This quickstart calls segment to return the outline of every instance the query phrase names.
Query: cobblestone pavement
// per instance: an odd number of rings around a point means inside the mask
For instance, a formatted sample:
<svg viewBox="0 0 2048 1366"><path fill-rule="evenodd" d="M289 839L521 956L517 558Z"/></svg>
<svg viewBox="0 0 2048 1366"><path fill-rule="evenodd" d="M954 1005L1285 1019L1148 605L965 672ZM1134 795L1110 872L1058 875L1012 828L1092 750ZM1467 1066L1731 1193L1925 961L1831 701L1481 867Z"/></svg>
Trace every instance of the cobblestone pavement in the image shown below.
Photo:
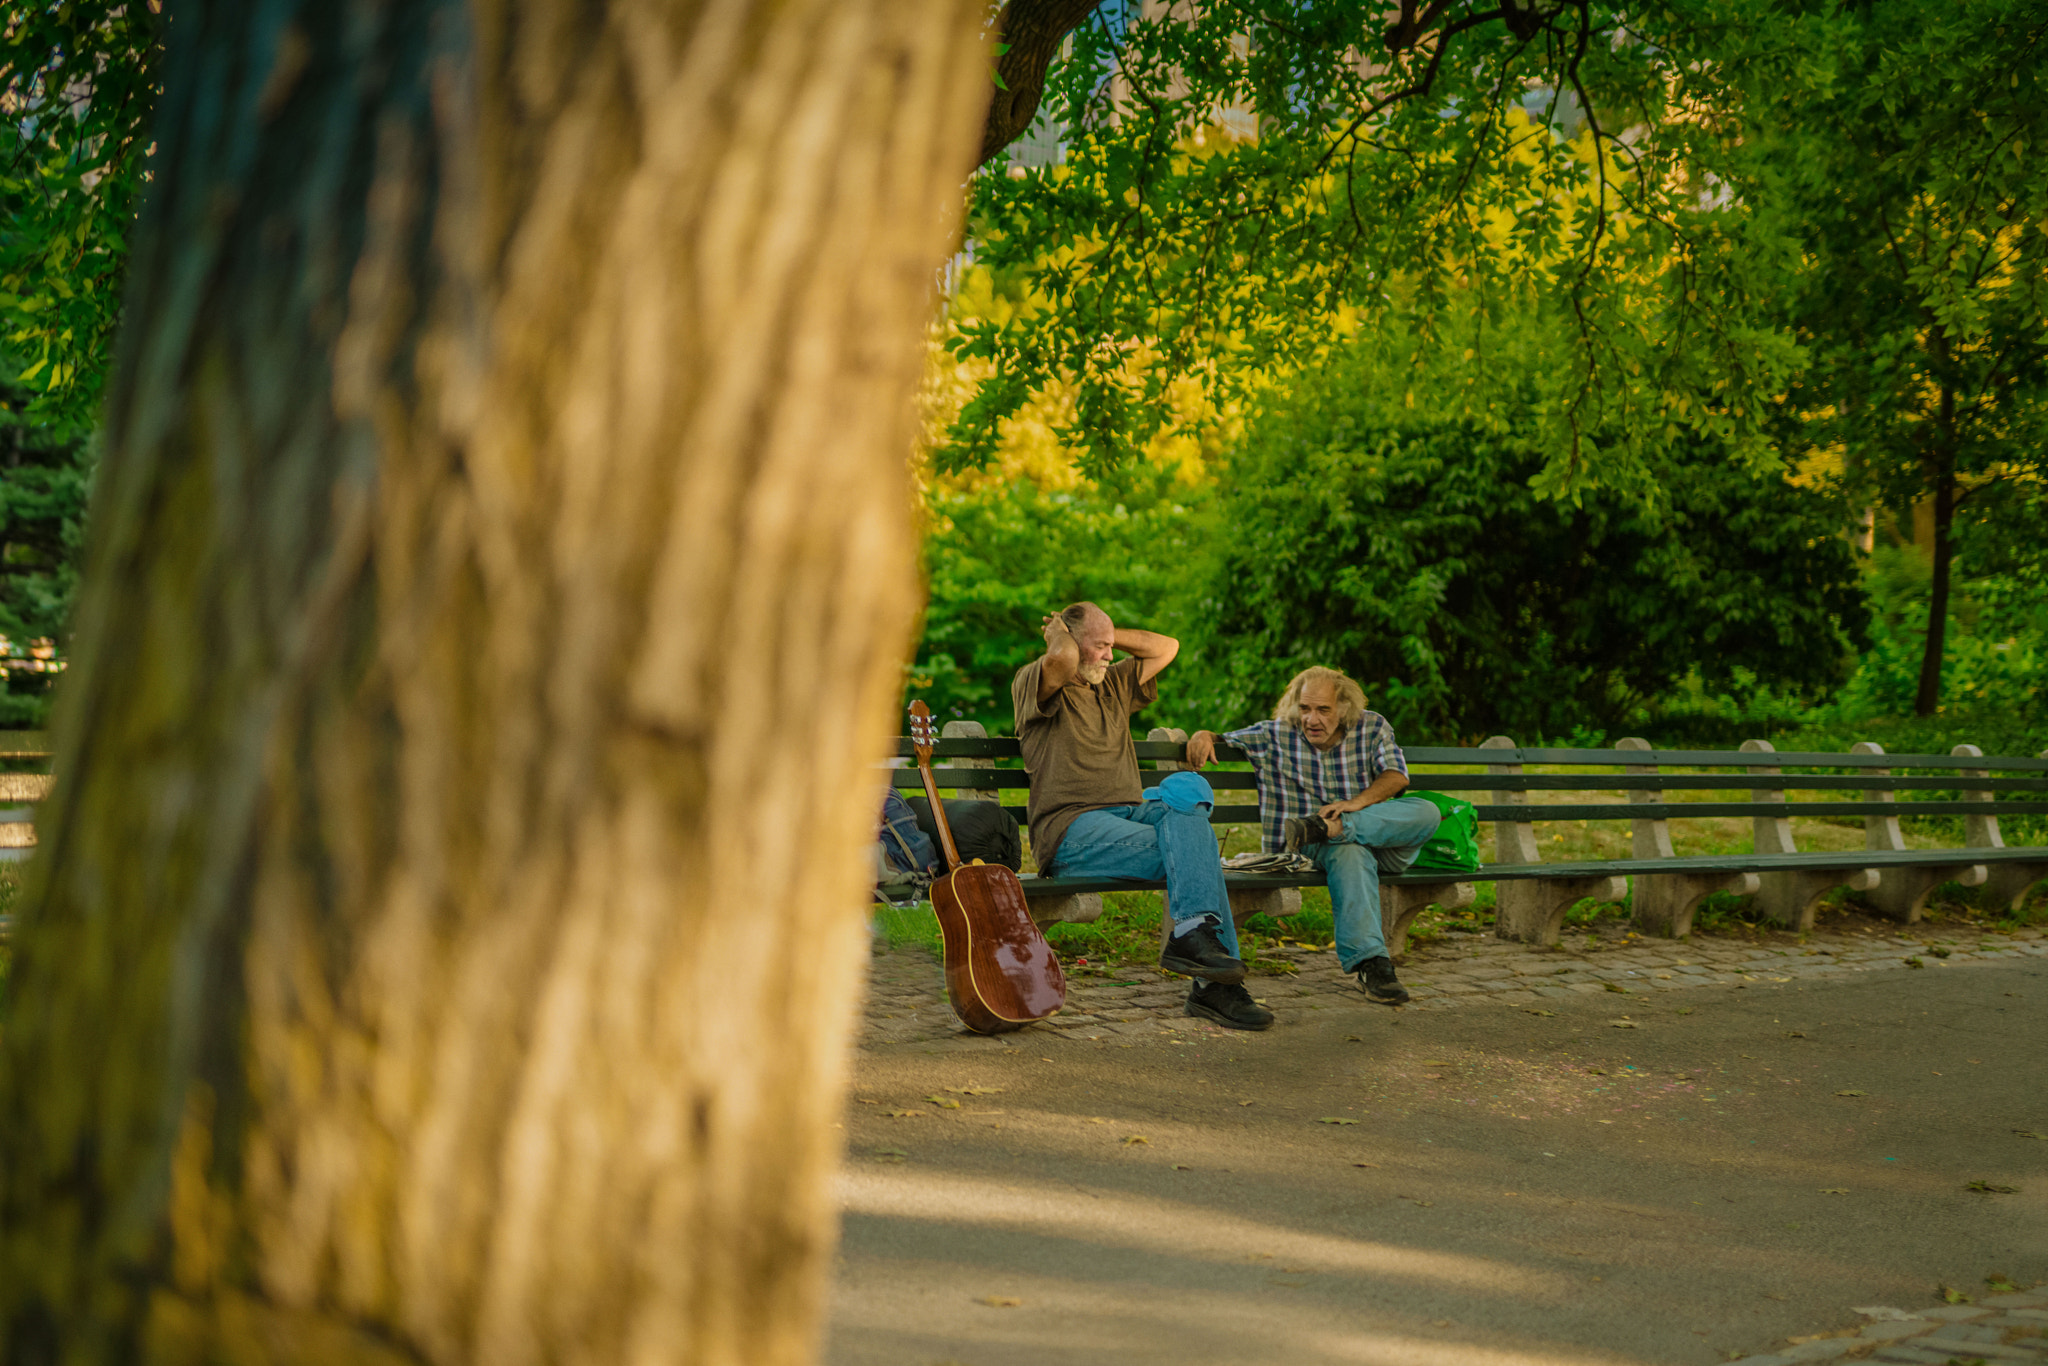
<svg viewBox="0 0 2048 1366"><path fill-rule="evenodd" d="M1627 1015L1629 996L1651 999L1673 992L1757 989L1866 973L1943 970L2023 956L2048 957L2048 933L2032 928L2007 932L1923 924L1910 933L1813 933L1804 942L1761 946L1737 939L1699 938L1683 942L1624 937L1592 950L1569 945L1546 950L1477 934L1444 933L1410 951L1400 972L1415 1000L1404 1009L1424 1011L1500 1007L1542 1011L1547 1000L1612 993L1618 1015ZM1068 1006L1057 1016L1007 1038L1019 1043L1055 1035L1074 1041L1131 1042L1221 1029L1183 1014L1186 982L1148 966L1127 965L1121 973L1069 972ZM947 1042L954 1046L1004 1047L1004 1040L965 1035L945 1000L942 968L927 952L913 948L875 954L871 962L863 1046ZM1290 1013L1364 1001L1355 980L1339 973L1333 951L1285 947L1263 951L1248 984L1254 996L1276 1012L1283 1029Z"/></svg>
<svg viewBox="0 0 2048 1366"><path fill-rule="evenodd" d="M1861 1327L1795 1338L1778 1351L1743 1358L1734 1366L1789 1366L1793 1363L1862 1360L1923 1366L1980 1366L2048 1366L2048 1294L2039 1290L1990 1296L1980 1302L1907 1312L1881 1306L1854 1310L1869 1321Z"/></svg>

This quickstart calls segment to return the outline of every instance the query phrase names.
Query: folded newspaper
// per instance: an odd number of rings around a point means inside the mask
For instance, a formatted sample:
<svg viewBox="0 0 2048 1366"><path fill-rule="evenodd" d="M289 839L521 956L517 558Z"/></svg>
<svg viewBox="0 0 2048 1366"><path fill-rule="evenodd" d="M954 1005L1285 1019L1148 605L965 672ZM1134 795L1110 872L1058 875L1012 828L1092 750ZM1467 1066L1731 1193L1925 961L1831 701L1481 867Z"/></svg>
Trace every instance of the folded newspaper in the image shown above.
<svg viewBox="0 0 2048 1366"><path fill-rule="evenodd" d="M1316 871L1316 865L1307 857L1297 854L1242 853L1223 861L1223 868L1234 871L1260 873L1306 873Z"/></svg>

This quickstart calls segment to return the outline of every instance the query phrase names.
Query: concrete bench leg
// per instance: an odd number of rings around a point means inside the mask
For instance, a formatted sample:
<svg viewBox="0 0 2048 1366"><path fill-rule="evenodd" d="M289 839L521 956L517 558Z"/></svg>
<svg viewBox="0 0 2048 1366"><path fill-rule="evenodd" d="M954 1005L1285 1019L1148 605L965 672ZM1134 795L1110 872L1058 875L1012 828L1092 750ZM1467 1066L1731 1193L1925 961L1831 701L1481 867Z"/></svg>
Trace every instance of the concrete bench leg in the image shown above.
<svg viewBox="0 0 2048 1366"><path fill-rule="evenodd" d="M1581 900L1589 899L1616 904L1628 899L1627 880L1624 876L1598 876L1586 878L1549 878L1503 881L1497 884L1496 935L1500 938L1546 946L1557 944L1565 912Z"/></svg>
<svg viewBox="0 0 2048 1366"><path fill-rule="evenodd" d="M1042 927L1058 923L1089 923L1099 919L1104 908L1101 895L1093 893L1026 896L1030 914L1035 923Z"/></svg>
<svg viewBox="0 0 2048 1366"><path fill-rule="evenodd" d="M1759 891L1759 875L1752 872L1742 873L1634 875L1632 913L1634 922L1646 933L1671 938L1681 938L1690 934L1695 913L1699 905L1707 896L1717 892L1730 892L1742 897L1752 895Z"/></svg>
<svg viewBox="0 0 2048 1366"><path fill-rule="evenodd" d="M1885 875L1873 868L1854 872L1845 878L1841 870L1815 870L1769 872L1758 875L1761 884L1756 895L1756 905L1767 918L1796 932L1804 933L1813 930L1819 905L1837 886L1860 892L1868 892L1876 888Z"/></svg>
<svg viewBox="0 0 2048 1366"><path fill-rule="evenodd" d="M1428 906L1435 905L1446 911L1454 911L1470 906L1475 898L1475 887L1471 882L1412 886L1381 884L1383 934L1389 955L1397 959L1405 955L1409 931L1413 920Z"/></svg>
<svg viewBox="0 0 2048 1366"><path fill-rule="evenodd" d="M1988 874L1983 886L1982 896L1986 907L2008 913L2017 912L2034 887L2048 878L2048 863L2007 863L1988 866Z"/></svg>
<svg viewBox="0 0 2048 1366"><path fill-rule="evenodd" d="M1867 901L1881 914L1907 924L1916 923L1922 919L1928 898L1937 887L1951 881L1972 887L1983 885L1988 879L1987 865L1953 865L1945 866L1890 868L1884 870L1880 884L1867 894Z"/></svg>
<svg viewBox="0 0 2048 1366"><path fill-rule="evenodd" d="M1302 903L1300 888L1287 887L1283 888L1232 888L1228 890L1234 925L1241 926L1251 916L1262 914L1277 918L1292 916L1300 911Z"/></svg>

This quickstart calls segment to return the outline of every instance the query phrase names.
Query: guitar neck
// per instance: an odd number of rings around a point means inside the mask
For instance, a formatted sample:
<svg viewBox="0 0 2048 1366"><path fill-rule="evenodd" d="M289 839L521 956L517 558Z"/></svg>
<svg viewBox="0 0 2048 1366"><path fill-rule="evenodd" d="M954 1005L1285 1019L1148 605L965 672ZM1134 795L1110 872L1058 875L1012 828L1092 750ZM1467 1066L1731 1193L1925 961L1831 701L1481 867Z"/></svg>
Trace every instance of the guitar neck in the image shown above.
<svg viewBox="0 0 2048 1366"><path fill-rule="evenodd" d="M947 860L949 871L961 867L962 860L957 850L935 782L927 760L920 754L918 765L927 797L931 807L934 822L939 833L942 848Z"/></svg>

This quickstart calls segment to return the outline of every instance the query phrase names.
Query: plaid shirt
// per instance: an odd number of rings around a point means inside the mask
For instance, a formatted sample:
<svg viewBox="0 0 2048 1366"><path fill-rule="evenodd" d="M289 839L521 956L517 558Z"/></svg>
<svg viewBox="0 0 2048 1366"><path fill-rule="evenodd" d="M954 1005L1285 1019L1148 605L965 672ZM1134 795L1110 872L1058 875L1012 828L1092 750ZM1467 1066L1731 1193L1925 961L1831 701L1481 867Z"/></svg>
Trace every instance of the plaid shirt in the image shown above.
<svg viewBox="0 0 2048 1366"><path fill-rule="evenodd" d="M1288 818L1313 816L1323 805L1355 798L1386 771L1407 774L1405 759L1389 723L1379 714L1369 711L1329 751L1317 750L1298 729L1270 719L1220 737L1246 752L1258 773L1263 845L1268 854L1284 850L1284 823Z"/></svg>

